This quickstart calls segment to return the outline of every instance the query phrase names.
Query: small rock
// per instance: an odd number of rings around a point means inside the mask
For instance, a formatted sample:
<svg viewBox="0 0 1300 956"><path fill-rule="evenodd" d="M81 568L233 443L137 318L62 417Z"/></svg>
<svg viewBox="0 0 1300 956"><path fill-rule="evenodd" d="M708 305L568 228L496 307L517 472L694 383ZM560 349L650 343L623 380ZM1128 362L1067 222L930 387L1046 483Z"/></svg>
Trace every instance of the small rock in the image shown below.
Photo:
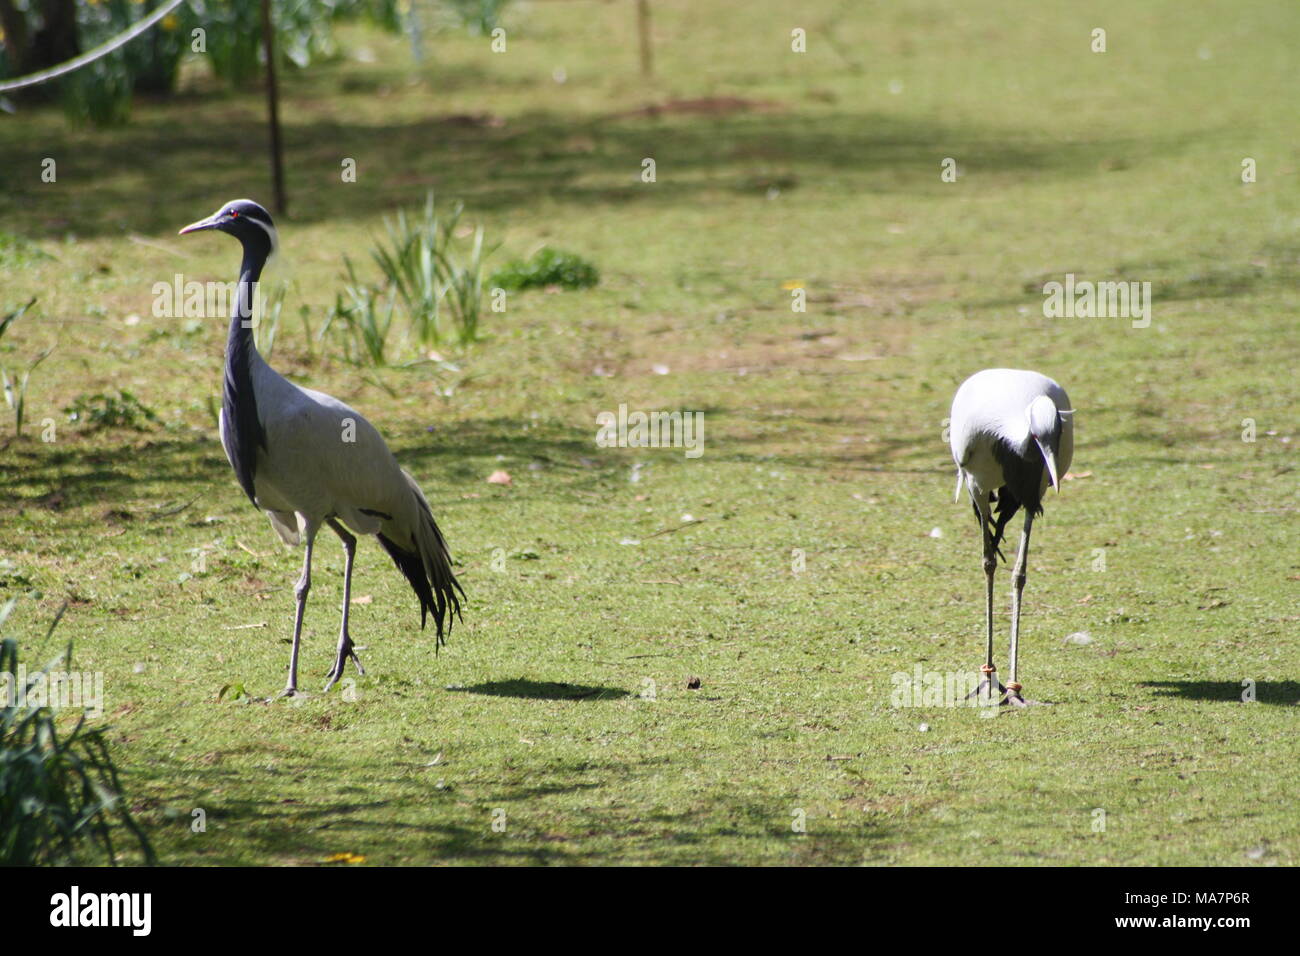
<svg viewBox="0 0 1300 956"><path fill-rule="evenodd" d="M1092 643L1092 639L1089 632L1085 631L1078 631L1068 635L1063 639L1063 643L1077 645L1088 645Z"/></svg>

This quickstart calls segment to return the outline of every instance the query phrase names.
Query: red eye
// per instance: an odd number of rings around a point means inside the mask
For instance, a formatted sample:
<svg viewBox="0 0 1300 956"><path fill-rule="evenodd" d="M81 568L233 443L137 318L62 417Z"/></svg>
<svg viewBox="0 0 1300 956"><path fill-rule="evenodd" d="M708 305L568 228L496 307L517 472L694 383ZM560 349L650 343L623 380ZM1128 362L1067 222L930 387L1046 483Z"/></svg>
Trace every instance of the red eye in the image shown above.
<svg viewBox="0 0 1300 956"><path fill-rule="evenodd" d="M237 210L231 210L229 214L232 218L238 218L239 214Z"/></svg>

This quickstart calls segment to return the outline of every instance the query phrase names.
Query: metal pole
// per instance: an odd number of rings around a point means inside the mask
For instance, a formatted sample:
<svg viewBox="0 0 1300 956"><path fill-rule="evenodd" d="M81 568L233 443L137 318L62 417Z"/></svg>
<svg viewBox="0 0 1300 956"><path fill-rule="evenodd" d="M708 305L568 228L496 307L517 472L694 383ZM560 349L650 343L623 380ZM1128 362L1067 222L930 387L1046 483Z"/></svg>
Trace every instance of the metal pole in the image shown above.
<svg viewBox="0 0 1300 956"><path fill-rule="evenodd" d="M287 208L287 199L284 186L283 157L278 108L278 92L275 69L274 46L270 0L261 0L262 28L266 61L266 82L271 149L273 188L276 214L285 215Z"/></svg>

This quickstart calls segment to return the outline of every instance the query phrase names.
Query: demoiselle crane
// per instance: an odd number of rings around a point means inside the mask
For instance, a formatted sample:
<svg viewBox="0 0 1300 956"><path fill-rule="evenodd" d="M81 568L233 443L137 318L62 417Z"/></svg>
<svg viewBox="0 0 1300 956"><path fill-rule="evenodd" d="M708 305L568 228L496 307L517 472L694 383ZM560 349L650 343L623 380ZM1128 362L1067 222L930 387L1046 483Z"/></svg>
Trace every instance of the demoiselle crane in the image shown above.
<svg viewBox="0 0 1300 956"><path fill-rule="evenodd" d="M1060 492L1059 482L1071 464L1073 452L1073 411L1067 394L1057 382L1035 371L1009 369L988 369L974 374L959 387L953 402L950 421L951 450L958 469L956 496L959 501L963 483L967 489L983 536L983 568L986 576L986 661L981 669L983 677L975 693L980 694L995 684L1006 696L1002 703L1026 705L1016 673L1021 600L1026 578L1030 534L1035 517L1043 512L1043 498L1049 486ZM1019 509L1024 509L1024 524L1013 574L1009 680L1005 687L997 680L993 656L993 587L996 567L1005 527Z"/></svg>
<svg viewBox="0 0 1300 956"><path fill-rule="evenodd" d="M277 246L277 233L268 211L251 200L234 200L209 217L179 230L183 234L216 229L241 241L243 254L226 347L223 398L219 427L222 444L243 492L262 511L285 544L305 546L304 567L295 587L296 609L287 683L282 696L297 694L297 670L304 611L311 584L312 553L317 533L325 524L341 538L345 554L345 575L340 636L325 692L341 678L348 658L364 674L348 629L356 535L374 535L412 587L420 603L422 629L432 613L440 646L464 595L451 567L448 549L419 485L398 463L377 431L362 415L334 397L295 385L269 367L257 350L252 333L252 310L257 282L268 259Z"/></svg>

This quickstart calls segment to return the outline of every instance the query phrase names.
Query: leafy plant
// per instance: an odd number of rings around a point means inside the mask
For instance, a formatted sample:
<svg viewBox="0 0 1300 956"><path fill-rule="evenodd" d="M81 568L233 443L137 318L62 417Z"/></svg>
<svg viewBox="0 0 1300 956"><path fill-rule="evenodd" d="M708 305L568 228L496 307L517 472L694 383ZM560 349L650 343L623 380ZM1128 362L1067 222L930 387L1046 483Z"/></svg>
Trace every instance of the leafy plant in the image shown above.
<svg viewBox="0 0 1300 956"><path fill-rule="evenodd" d="M39 682L45 682L54 666L71 663L73 646L20 686L12 684L19 671L18 644L13 638L0 639L0 672L9 676L9 692L0 698L0 865L41 865L88 862L99 857L110 864L117 863L112 824L114 816L138 845L146 863L157 862L152 846L122 800L118 771L106 744L105 728L88 728L84 711L70 731L61 731L52 708L27 704L28 691ZM12 612L17 598L0 606L0 630ZM48 640L62 617L61 608L46 635Z"/></svg>
<svg viewBox="0 0 1300 956"><path fill-rule="evenodd" d="M69 421L85 423L93 430L103 428L120 427L143 431L147 430L149 425L157 424L159 420L155 412L137 399L130 391L119 390L117 396L101 393L78 396L71 405L64 409Z"/></svg>
<svg viewBox="0 0 1300 956"><path fill-rule="evenodd" d="M514 260L492 275L490 282L492 286L514 291L537 287L557 286L567 289L578 289L591 287L599 283L599 272L595 266L577 254L544 247L527 260Z"/></svg>
<svg viewBox="0 0 1300 956"><path fill-rule="evenodd" d="M502 14L510 0L446 0L461 23L466 27L471 35L489 35L500 23Z"/></svg>

